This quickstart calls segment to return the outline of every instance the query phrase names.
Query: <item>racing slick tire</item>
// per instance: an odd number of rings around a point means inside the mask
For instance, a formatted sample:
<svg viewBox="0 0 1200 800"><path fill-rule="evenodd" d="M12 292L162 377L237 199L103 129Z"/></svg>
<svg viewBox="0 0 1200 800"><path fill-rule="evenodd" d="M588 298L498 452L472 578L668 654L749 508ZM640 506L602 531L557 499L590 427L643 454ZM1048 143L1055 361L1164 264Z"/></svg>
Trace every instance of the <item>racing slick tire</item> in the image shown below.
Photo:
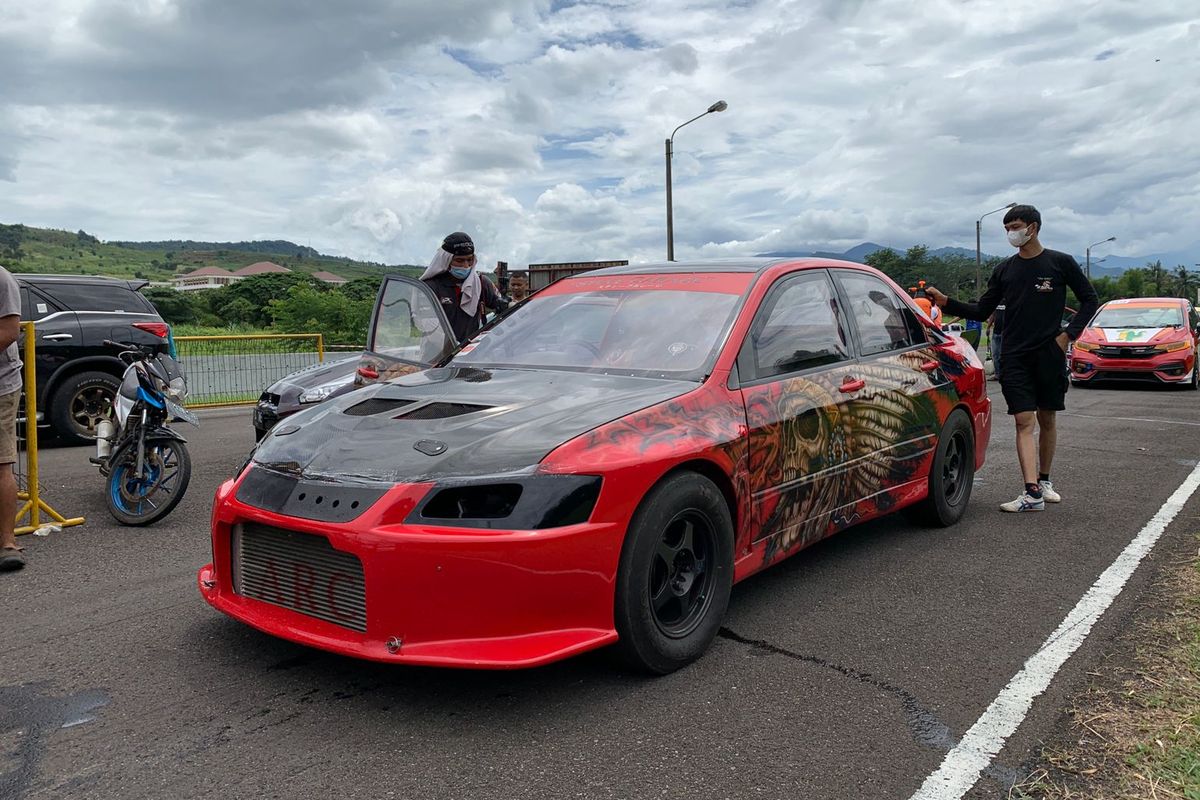
<svg viewBox="0 0 1200 800"><path fill-rule="evenodd" d="M956 523L961 519L969 503L973 483L975 463L975 447L973 430L968 415L961 409L955 409L947 418L941 430L928 480L928 497L912 508L918 521L933 527L947 527Z"/></svg>
<svg viewBox="0 0 1200 800"><path fill-rule="evenodd" d="M617 646L626 663L638 670L661 676L677 670L703 654L719 631L730 597L733 572L733 522L724 495L710 479L692 472L681 472L668 477L648 493L634 515L622 549L614 601L614 617L619 639Z"/></svg>

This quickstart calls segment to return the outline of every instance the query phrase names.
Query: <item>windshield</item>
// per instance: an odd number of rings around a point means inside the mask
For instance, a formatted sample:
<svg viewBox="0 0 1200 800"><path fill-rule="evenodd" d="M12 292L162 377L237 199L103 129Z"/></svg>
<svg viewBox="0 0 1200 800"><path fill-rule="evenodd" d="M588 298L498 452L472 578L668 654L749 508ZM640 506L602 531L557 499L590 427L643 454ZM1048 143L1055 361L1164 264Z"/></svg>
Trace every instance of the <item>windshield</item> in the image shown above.
<svg viewBox="0 0 1200 800"><path fill-rule="evenodd" d="M1183 314L1179 306L1142 306L1110 305L1101 309L1092 322L1092 326L1106 328L1154 328L1184 325Z"/></svg>
<svg viewBox="0 0 1200 800"><path fill-rule="evenodd" d="M741 294L753 277L747 274L674 274L662 275L594 276L569 279L542 291L476 341L468 344L451 360L454 366L548 368L700 380L707 374L735 316Z"/></svg>

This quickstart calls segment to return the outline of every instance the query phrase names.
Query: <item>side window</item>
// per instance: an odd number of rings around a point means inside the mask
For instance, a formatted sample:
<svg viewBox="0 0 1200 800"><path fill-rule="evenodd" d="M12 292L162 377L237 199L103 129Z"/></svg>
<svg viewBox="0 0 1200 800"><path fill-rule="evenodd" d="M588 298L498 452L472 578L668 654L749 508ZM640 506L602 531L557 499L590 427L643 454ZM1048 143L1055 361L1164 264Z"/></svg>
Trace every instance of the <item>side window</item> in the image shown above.
<svg viewBox="0 0 1200 800"><path fill-rule="evenodd" d="M56 300L69 309L75 311L146 313L152 313L147 300L138 293L124 286L96 284L76 284L62 283L53 285L51 290Z"/></svg>
<svg viewBox="0 0 1200 800"><path fill-rule="evenodd" d="M21 286L22 320L38 321L49 315L62 310L36 290Z"/></svg>
<svg viewBox="0 0 1200 800"><path fill-rule="evenodd" d="M850 358L847 336L838 301L828 276L823 270L803 273L786 279L773 289L760 309L739 355L738 367L742 380L757 380L837 363Z"/></svg>
<svg viewBox="0 0 1200 800"><path fill-rule="evenodd" d="M1190 329L1195 330L1200 324L1200 314L1198 314L1196 307L1189 305L1188 308L1188 322Z"/></svg>
<svg viewBox="0 0 1200 800"><path fill-rule="evenodd" d="M891 287L871 274L845 271L838 271L837 277L845 294L851 316L854 320L859 335L861 354L865 356L906 348L926 341L925 336L916 337L920 323Z"/></svg>

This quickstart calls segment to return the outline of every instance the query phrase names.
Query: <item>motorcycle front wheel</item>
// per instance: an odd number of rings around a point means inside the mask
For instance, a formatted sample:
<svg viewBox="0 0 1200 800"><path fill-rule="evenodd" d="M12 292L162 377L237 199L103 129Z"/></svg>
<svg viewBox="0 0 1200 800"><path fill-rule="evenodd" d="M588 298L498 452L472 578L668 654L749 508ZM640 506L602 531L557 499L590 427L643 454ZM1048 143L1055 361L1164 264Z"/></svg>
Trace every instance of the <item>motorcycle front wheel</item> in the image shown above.
<svg viewBox="0 0 1200 800"><path fill-rule="evenodd" d="M186 445L175 439L161 438L146 441L142 476L137 475L137 441L131 440L121 445L110 455L106 502L109 512L119 523L132 526L142 526L155 522L170 513L183 497L191 477L191 461Z"/></svg>

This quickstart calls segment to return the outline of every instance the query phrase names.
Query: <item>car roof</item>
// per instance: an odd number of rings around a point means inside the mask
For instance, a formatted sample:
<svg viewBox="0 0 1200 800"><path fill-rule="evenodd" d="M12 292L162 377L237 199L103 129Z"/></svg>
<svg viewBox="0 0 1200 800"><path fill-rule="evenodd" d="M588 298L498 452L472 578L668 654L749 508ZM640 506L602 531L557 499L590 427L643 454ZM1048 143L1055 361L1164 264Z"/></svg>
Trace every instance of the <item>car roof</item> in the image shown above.
<svg viewBox="0 0 1200 800"><path fill-rule="evenodd" d="M149 281L142 279L127 279L104 276L86 275L23 273L13 273L13 277L20 281L26 281L39 284L118 284L134 290L148 285Z"/></svg>
<svg viewBox="0 0 1200 800"><path fill-rule="evenodd" d="M1116 305L1132 307L1168 307L1183 304L1191 304L1187 298L1156 297L1142 297L1140 298L1121 298L1108 301L1102 305L1106 306L1111 305Z"/></svg>
<svg viewBox="0 0 1200 800"><path fill-rule="evenodd" d="M655 274L673 274L703 272L759 273L781 264L794 263L799 266L823 267L840 266L855 268L864 268L864 264L812 257L755 257L683 261L668 261L610 267L579 273L562 279L567 280L578 277Z"/></svg>

